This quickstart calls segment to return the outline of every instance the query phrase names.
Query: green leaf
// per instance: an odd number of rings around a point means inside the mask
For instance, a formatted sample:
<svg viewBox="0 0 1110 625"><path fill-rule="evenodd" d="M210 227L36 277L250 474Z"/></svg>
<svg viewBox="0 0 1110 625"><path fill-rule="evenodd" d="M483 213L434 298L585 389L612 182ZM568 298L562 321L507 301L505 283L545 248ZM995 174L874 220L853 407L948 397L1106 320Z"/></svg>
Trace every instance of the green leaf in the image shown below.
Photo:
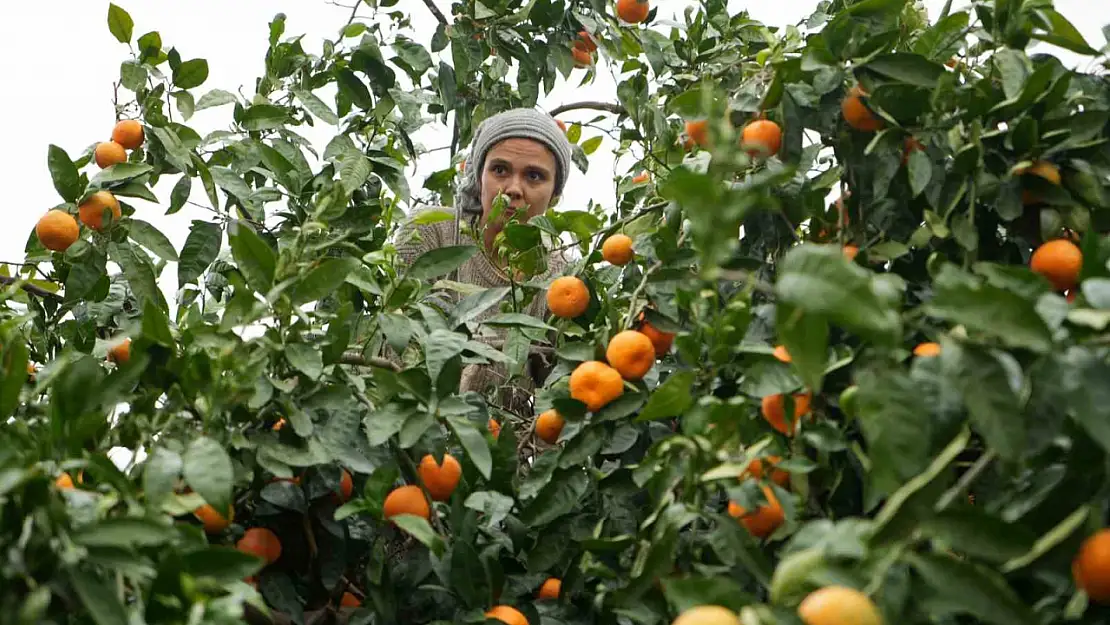
<svg viewBox="0 0 1110 625"><path fill-rule="evenodd" d="M127 162L114 165L100 171L92 180L90 184L101 189L105 188L112 183L126 181L142 176L153 170L152 166L144 163L134 163Z"/></svg>
<svg viewBox="0 0 1110 625"><path fill-rule="evenodd" d="M672 374L652 393L647 403L637 417L636 421L645 421L680 416L693 405L692 387L697 373L691 370L682 370Z"/></svg>
<svg viewBox="0 0 1110 625"><path fill-rule="evenodd" d="M932 163L925 151L916 149L910 151L907 165L912 194L915 198L923 192L930 182L932 175Z"/></svg>
<svg viewBox="0 0 1110 625"><path fill-rule="evenodd" d="M73 569L69 575L73 588L88 614L96 625L128 625L129 621L127 613L113 585L100 579L90 572Z"/></svg>
<svg viewBox="0 0 1110 625"><path fill-rule="evenodd" d="M323 121L336 126L339 122L339 118L322 100L310 91L299 89L293 89L292 92L308 111Z"/></svg>
<svg viewBox="0 0 1110 625"><path fill-rule="evenodd" d="M134 60L129 60L121 63L120 70L120 84L125 88L132 91L138 91L144 87L148 78L148 73L145 67L140 63Z"/></svg>
<svg viewBox="0 0 1110 625"><path fill-rule="evenodd" d="M78 169L64 150L56 145L50 145L48 149L48 166L52 179L54 187L60 196L67 202L76 203L83 193L82 183Z"/></svg>
<svg viewBox="0 0 1110 625"><path fill-rule="evenodd" d="M1043 353L1049 350L1052 344L1051 331L1037 312L1033 302L1010 291L999 288L946 264L934 281L935 297L925 305L927 312L935 317L966 326L970 331L979 332L999 339L1003 344L1013 347L1024 348Z"/></svg>
<svg viewBox="0 0 1110 625"><path fill-rule="evenodd" d="M943 511L933 517L922 520L920 527L922 534L940 542L943 547L979 559L1000 563L1022 556L1033 548L1037 536L1027 528L1014 522L1008 522L988 512L980 506L961 506Z"/></svg>
<svg viewBox="0 0 1110 625"><path fill-rule="evenodd" d="M1022 456L1026 446L1027 428L1022 414L1021 401L1011 383L1014 378L1020 379L1020 366L1003 352L993 353L970 346L957 346L955 342L945 341L941 355L942 363L957 359L959 366L959 372L948 381L951 385L961 389L973 425L1000 457L1008 461L1018 461ZM1004 365L1003 358L1008 359L1012 365L1009 369Z"/></svg>
<svg viewBox="0 0 1110 625"><path fill-rule="evenodd" d="M862 371L857 377L859 410L859 419L868 447L868 455L871 461L871 481L880 492L889 492L923 470L928 465L930 450L925 442L931 440L932 426L930 415L923 402L919 384L901 370L878 369Z"/></svg>
<svg viewBox="0 0 1110 625"><path fill-rule="evenodd" d="M880 297L880 292L873 280L873 275L864 268L846 258L838 246L806 244L793 248L784 256L779 269L779 276L775 288L780 300L810 314L823 315L836 324L877 341L889 343L899 343L902 330L900 316L888 298Z"/></svg>
<svg viewBox="0 0 1110 625"><path fill-rule="evenodd" d="M243 178L230 169L218 166L210 168L210 173L214 182L227 193L235 197L245 204L249 204L252 191Z"/></svg>
<svg viewBox="0 0 1110 625"><path fill-rule="evenodd" d="M92 525L85 526L70 535L77 544L94 547L114 547L129 548L155 546L174 540L177 534L173 527L145 519L120 517L105 519Z"/></svg>
<svg viewBox="0 0 1110 625"><path fill-rule="evenodd" d="M447 361L461 354L466 345L467 339L465 335L441 329L437 329L424 337L423 342L425 350L425 359L430 377L433 381L437 380Z"/></svg>
<svg viewBox="0 0 1110 625"><path fill-rule="evenodd" d="M520 513L520 521L530 527L539 527L547 524L572 511L589 487L589 478L581 467L558 470L537 495Z"/></svg>
<svg viewBox="0 0 1110 625"><path fill-rule="evenodd" d="M461 416L447 416L446 420L454 435L459 441L467 455L467 457L474 465L484 479L489 479L492 471L492 457L489 447L483 434L473 423Z"/></svg>
<svg viewBox="0 0 1110 625"><path fill-rule="evenodd" d="M811 392L820 393L827 361L829 329L825 319L816 315L808 314L785 303L781 303L776 306L776 328L779 339L786 348L791 358L791 364L798 372Z"/></svg>
<svg viewBox="0 0 1110 625"><path fill-rule="evenodd" d="M20 403L20 394L27 381L27 374L26 367L28 360L28 351L27 346L23 340L13 340L8 343L0 353L0 361L3 365L3 378L0 384L0 418L8 418Z"/></svg>
<svg viewBox="0 0 1110 625"><path fill-rule="evenodd" d="M166 313L152 301L148 299L143 307L142 332L144 337L152 342L172 349L174 345L174 340Z"/></svg>
<svg viewBox="0 0 1110 625"><path fill-rule="evenodd" d="M108 12L107 21L110 33L121 43L129 44L132 37L134 24L133 20L127 11L110 2Z"/></svg>
<svg viewBox="0 0 1110 625"><path fill-rule="evenodd" d="M292 366L310 379L315 380L319 378L323 371L323 367L322 356L319 350L313 345L301 343L286 344L284 351L286 358Z"/></svg>
<svg viewBox="0 0 1110 625"><path fill-rule="evenodd" d="M894 53L876 57L862 66L887 78L902 83L930 89L936 88L940 77L946 74L944 67L919 55L906 53Z"/></svg>
<svg viewBox="0 0 1110 625"><path fill-rule="evenodd" d="M202 110L236 102L237 98L234 93L219 89L214 89L201 96L197 102L195 108L196 112Z"/></svg>
<svg viewBox="0 0 1110 625"><path fill-rule="evenodd" d="M119 265L136 299L140 302L150 300L163 309L167 309L167 305L161 291L157 285L155 272L148 259L139 253L127 242L111 243L108 248L110 259Z"/></svg>
<svg viewBox="0 0 1110 625"><path fill-rule="evenodd" d="M356 149L344 153L340 168L340 176L343 187L349 194L360 188L366 181L372 170L371 163L364 154Z"/></svg>
<svg viewBox="0 0 1110 625"><path fill-rule="evenodd" d="M221 445L213 439L202 436L193 440L186 449L184 456L184 477L187 483L210 505L219 510L226 510L231 507L231 498L234 475L231 459Z"/></svg>
<svg viewBox="0 0 1110 625"><path fill-rule="evenodd" d="M499 287L486 289L470 294L459 302L452 312L447 324L448 328L454 329L477 318L483 313L501 301L510 292L510 287Z"/></svg>
<svg viewBox="0 0 1110 625"><path fill-rule="evenodd" d="M308 509L308 503L301 486L288 481L282 480L266 484L259 493L261 499L279 508L296 512L303 513Z"/></svg>
<svg viewBox="0 0 1110 625"><path fill-rule="evenodd" d="M273 282L276 261L272 248L244 221L234 221L228 223L228 237L232 252L240 270L252 288L261 293L268 292Z"/></svg>
<svg viewBox="0 0 1110 625"><path fill-rule="evenodd" d="M510 327L529 328L547 331L554 331L555 328L530 315L519 313L502 313L481 321L485 325L497 327Z"/></svg>
<svg viewBox="0 0 1110 625"><path fill-rule="evenodd" d="M360 262L357 258L345 257L343 258L331 258L324 261L300 278L290 292L289 296L292 304L297 305L322 299L337 290L346 280L348 276L360 266Z"/></svg>
<svg viewBox="0 0 1110 625"><path fill-rule="evenodd" d="M429 251L416 258L407 270L407 277L419 280L425 280L439 276L455 270L477 253L477 247L472 245L461 245L459 246L444 246Z"/></svg>
<svg viewBox="0 0 1110 625"><path fill-rule="evenodd" d="M920 604L922 609L932 614L967 614L987 623L999 625L1032 625L1041 622L998 573L972 563L941 555L910 552L904 556L926 583L929 593Z"/></svg>
<svg viewBox="0 0 1110 625"><path fill-rule="evenodd" d="M219 584L228 584L255 574L262 568L264 563L254 555L242 552L233 548L221 546L209 546L209 547L187 553L181 558L181 565L183 570L194 577L201 578L208 578Z"/></svg>
<svg viewBox="0 0 1110 625"><path fill-rule="evenodd" d="M484 523L488 526L498 526L513 508L514 504L513 498L494 491L481 491L471 493L463 503L466 508L482 513L486 515Z"/></svg>
<svg viewBox="0 0 1110 625"><path fill-rule="evenodd" d="M1110 374L1110 366L1088 349L1076 346L1070 348L1053 361L1066 375L1059 376L1064 386L1060 390L1069 400L1071 417L1105 450L1110 450L1110 387L1105 382Z"/></svg>
<svg viewBox="0 0 1110 625"><path fill-rule="evenodd" d="M337 82L340 93L349 99L352 104L362 110L369 110L373 109L373 101L367 87L354 72L348 69L344 69L339 72L337 78Z"/></svg>
<svg viewBox="0 0 1110 625"><path fill-rule="evenodd" d="M1046 23L1046 32L1042 33L1034 31L1031 37L1058 46L1076 53L1094 56L1099 54L1098 50L1093 49L1086 41L1078 29L1060 13L1050 8L1043 8L1036 11L1036 15L1042 17Z"/></svg>
<svg viewBox="0 0 1110 625"><path fill-rule="evenodd" d="M174 85L180 89L189 89L197 87L204 83L208 79L209 69L206 59L193 59L184 62L175 69L172 74L172 81Z"/></svg>
<svg viewBox="0 0 1110 625"><path fill-rule="evenodd" d="M692 575L680 578L665 578L661 580L665 597L676 614L691 608L704 605L719 605L738 613L744 608L756 602L755 598L738 582L726 577Z"/></svg>
<svg viewBox="0 0 1110 625"><path fill-rule="evenodd" d="M178 267L178 281L179 287L193 282L208 268L218 255L222 242L223 233L219 225L209 222L194 220L180 255Z"/></svg>
<svg viewBox="0 0 1110 625"><path fill-rule="evenodd" d="M602 143L603 137L597 136L589 139L582 143L581 146L583 151L586 155L590 155L598 149Z"/></svg>
<svg viewBox="0 0 1110 625"><path fill-rule="evenodd" d="M132 240L155 253L160 257L169 261L178 261L178 256L169 239L152 225L144 221L132 218L129 224L129 235Z"/></svg>
<svg viewBox="0 0 1110 625"><path fill-rule="evenodd" d="M143 492L148 505L153 509L159 509L162 503L172 492L183 466L182 457L176 452L163 447L156 447L148 456L143 463L142 467L143 483Z"/></svg>
<svg viewBox="0 0 1110 625"><path fill-rule="evenodd" d="M189 199L191 193L192 179L188 174L184 174L178 181L171 192L170 201L170 206L166 213L167 215L174 214L181 210Z"/></svg>
<svg viewBox="0 0 1110 625"><path fill-rule="evenodd" d="M433 529L427 520L422 517L408 514L402 514L391 517L391 521L399 528L409 534L438 556L444 553L446 546L443 540Z"/></svg>

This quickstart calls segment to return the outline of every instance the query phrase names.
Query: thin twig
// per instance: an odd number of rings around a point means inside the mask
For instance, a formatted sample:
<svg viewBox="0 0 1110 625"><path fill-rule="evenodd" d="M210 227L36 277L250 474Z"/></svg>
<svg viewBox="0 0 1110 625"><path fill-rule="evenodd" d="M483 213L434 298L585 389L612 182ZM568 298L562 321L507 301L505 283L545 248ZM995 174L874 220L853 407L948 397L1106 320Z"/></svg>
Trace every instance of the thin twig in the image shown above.
<svg viewBox="0 0 1110 625"><path fill-rule="evenodd" d="M432 14L434 15L441 24L446 25L449 23L447 19L443 13L436 7L432 0L422 0Z"/></svg>
<svg viewBox="0 0 1110 625"><path fill-rule="evenodd" d="M32 284L25 283L19 278L0 276L0 284L8 285L15 284L19 284L20 288L29 293L47 299L61 301L62 297L52 292Z"/></svg>
<svg viewBox="0 0 1110 625"><path fill-rule="evenodd" d="M937 502L935 508L936 511L941 511L948 507L958 496L966 492L969 487L990 464L996 458L997 454L994 449L990 449L977 459L975 463L971 466L949 490L945 492Z"/></svg>
<svg viewBox="0 0 1110 625"><path fill-rule="evenodd" d="M387 369L397 372L401 371L401 367L397 364L385 358L377 357L368 357L356 352L349 352L343 354L339 359L340 364L375 367Z"/></svg>
<svg viewBox="0 0 1110 625"><path fill-rule="evenodd" d="M619 115L625 113L624 107L618 104L598 101L584 101L561 105L549 111L550 115L555 116L573 110L596 110L603 111ZM425 0L426 2L431 0Z"/></svg>

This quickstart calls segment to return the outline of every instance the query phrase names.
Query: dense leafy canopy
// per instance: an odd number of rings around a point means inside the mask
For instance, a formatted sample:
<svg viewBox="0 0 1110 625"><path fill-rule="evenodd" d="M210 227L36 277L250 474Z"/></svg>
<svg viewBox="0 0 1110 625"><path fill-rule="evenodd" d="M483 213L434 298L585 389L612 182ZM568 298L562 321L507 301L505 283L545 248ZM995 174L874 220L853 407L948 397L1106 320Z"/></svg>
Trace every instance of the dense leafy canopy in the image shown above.
<svg viewBox="0 0 1110 625"><path fill-rule="evenodd" d="M93 149L51 146L47 165L66 214L103 189L120 199L123 217L81 227L79 240L53 253L31 232L22 274L4 278L0 323L0 623L318 623L478 623L494 604L514 605L532 623L666 624L694 605L721 604L751 623L799 624L798 605L812 590L832 585L862 589L890 623L1101 623L1110 611L1077 590L1070 567L1082 541L1106 523L1110 381L1110 81L1025 49L1039 40L1107 62L1047 0L982 0L932 19L907 0L823 0L802 26L773 29L707 0L674 23L623 24L603 0L457 1L425 48L405 16L436 2L369 0L318 54L309 54L282 14L272 20L263 73L249 95L208 87L208 64L135 25L123 7L109 7L109 33L132 50L120 67L121 117L141 119L146 139L123 163L97 169ZM407 265L396 259L394 234L421 203L450 205L457 167L431 173L419 190L409 188L404 171L424 155L411 134L434 120L450 123L452 163L460 163L475 125L494 112L535 103L560 80L592 80L594 62L618 71L617 102L596 106L598 118L566 130L582 169L607 131L633 166L618 179L616 208L565 206L506 228L497 243L515 278L508 288L480 289L448 279L478 249L468 245L440 248ZM571 396L569 375L583 361L602 360L610 337L642 323L677 336L648 373L594 413ZM520 312L543 292L544 234L562 238L577 258L566 271L589 284L590 306L577 319L531 318ZM500 408L498 391L458 393L464 366L497 363L519 378L533 373L538 355L550 368L527 415ZM1082 252L1080 282L1064 292L1029 267L1032 252L1046 241L1071 238ZM422 459L437 465L446 452L459 461L458 487L422 517L419 501L385 497L401 484L431 486ZM177 250L127 199L156 201L171 215L191 201L212 209ZM743 127L761 117L781 127L781 145L772 156L740 144ZM602 262L601 242L618 232L631 236L636 258L622 267ZM566 422L555 445L536 439L531 420L553 407ZM187 125L196 110L225 110L227 126L204 135ZM305 127L327 127L334 136L322 146L305 139ZM562 580L559 600L536 598L548 578ZM179 290L164 294L159 280L175 267ZM502 330L499 342L478 341L482 329ZM151 189L175 179L167 200ZM430 210L417 223L451 217Z"/></svg>

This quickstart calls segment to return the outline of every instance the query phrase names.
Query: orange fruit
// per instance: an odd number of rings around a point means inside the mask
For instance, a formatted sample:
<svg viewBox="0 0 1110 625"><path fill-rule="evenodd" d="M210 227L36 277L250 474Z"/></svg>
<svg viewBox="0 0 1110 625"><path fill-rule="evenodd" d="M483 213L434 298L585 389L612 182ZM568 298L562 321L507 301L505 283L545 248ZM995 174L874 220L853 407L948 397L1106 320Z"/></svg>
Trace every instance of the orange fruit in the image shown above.
<svg viewBox="0 0 1110 625"><path fill-rule="evenodd" d="M112 141L129 150L135 149L142 145L144 141L144 130L142 124L136 120L121 120L114 127L112 133Z"/></svg>
<svg viewBox="0 0 1110 625"><path fill-rule="evenodd" d="M878 609L867 595L855 589L842 586L827 586L811 593L802 601L798 608L798 615L806 625L882 625L883 621Z"/></svg>
<svg viewBox="0 0 1110 625"><path fill-rule="evenodd" d="M641 323L639 329L640 332L649 338L655 348L656 356L660 358L670 351L672 345L676 334L661 331L653 326L645 319L643 313L640 317Z"/></svg>
<svg viewBox="0 0 1110 625"><path fill-rule="evenodd" d="M74 488L74 483L72 478L68 472L64 472L56 478L55 482L55 486L60 489L70 489Z"/></svg>
<svg viewBox="0 0 1110 625"><path fill-rule="evenodd" d="M557 578L551 577L544 581L537 594L537 598L541 600L557 600L561 591L561 580Z"/></svg>
<svg viewBox="0 0 1110 625"><path fill-rule="evenodd" d="M791 363L792 359L784 345L776 345L773 351L773 356L782 362L787 363Z"/></svg>
<svg viewBox="0 0 1110 625"><path fill-rule="evenodd" d="M588 361L579 364L571 374L569 384L571 397L586 404L589 410L595 412L620 396L623 392L623 382L620 372L604 363L596 361Z"/></svg>
<svg viewBox="0 0 1110 625"><path fill-rule="evenodd" d="M606 358L611 366L618 371L624 379L632 381L642 379L655 363L656 358L654 345L648 337L640 332L633 330L625 330L614 336L610 341L606 351Z"/></svg>
<svg viewBox="0 0 1110 625"><path fill-rule="evenodd" d="M392 490L385 499L383 505L383 515L387 520L401 514L411 514L426 519L430 519L430 508L423 492L417 485L407 485Z"/></svg>
<svg viewBox="0 0 1110 625"><path fill-rule="evenodd" d="M587 31L583 30L578 32L578 41L582 43L585 50L591 53L597 50L598 47L592 36Z"/></svg>
<svg viewBox="0 0 1110 625"><path fill-rule="evenodd" d="M914 347L913 353L915 356L922 357L934 357L939 355L941 351L941 346L935 342L923 342Z"/></svg>
<svg viewBox="0 0 1110 625"><path fill-rule="evenodd" d="M287 423L286 419L283 417L278 419L278 421L274 423L271 429L276 432L283 429Z"/></svg>
<svg viewBox="0 0 1110 625"><path fill-rule="evenodd" d="M127 337L124 341L109 350L108 355L109 360L121 365L129 362L130 356L131 339Z"/></svg>
<svg viewBox="0 0 1110 625"><path fill-rule="evenodd" d="M583 48L579 46L580 42L577 42L572 49L572 55L574 62L574 66L578 68L585 68L591 66L593 63L593 58L591 54Z"/></svg>
<svg viewBox="0 0 1110 625"><path fill-rule="evenodd" d="M748 153L754 156L767 157L778 153L781 146L782 136L782 131L778 124L770 120L760 119L747 124L742 131L741 144Z"/></svg>
<svg viewBox="0 0 1110 625"><path fill-rule="evenodd" d="M616 234L607 238L602 245L602 255L605 261L617 266L623 266L632 260L634 256L634 252L632 246L633 242L631 238L624 234Z"/></svg>
<svg viewBox="0 0 1110 625"><path fill-rule="evenodd" d="M442 464L437 464L433 455L427 454L422 459L418 467L417 472L426 489L433 499L437 501L446 501L450 499L460 480L462 471L460 463L450 454L444 454Z"/></svg>
<svg viewBox="0 0 1110 625"><path fill-rule="evenodd" d="M770 487L764 485L762 489L768 503L758 507L752 514L748 512L738 504L730 501L728 505L728 514L736 519L754 536L761 538L766 538L775 532L785 521L785 513Z"/></svg>
<svg viewBox="0 0 1110 625"><path fill-rule="evenodd" d="M491 418L487 422L487 427L494 439L498 438L501 430L501 426L498 422Z"/></svg>
<svg viewBox="0 0 1110 625"><path fill-rule="evenodd" d="M344 592L341 598L340 605L342 607L359 607L363 604L356 596L349 592Z"/></svg>
<svg viewBox="0 0 1110 625"><path fill-rule="evenodd" d="M854 86L842 102L841 106L842 114L848 125L857 130L865 132L873 132L883 127L883 122L871 112L862 101L862 97L866 97L866 92L858 86Z"/></svg>
<svg viewBox="0 0 1110 625"><path fill-rule="evenodd" d="M788 427L786 420L784 395L780 394L770 395L763 398L761 404L761 411L764 418L775 430L792 437L798 421L810 412L810 393L794 394L794 417Z"/></svg>
<svg viewBox="0 0 1110 625"><path fill-rule="evenodd" d="M351 474L343 468L340 480L338 497L341 503L344 503L350 500L353 492L353 480Z"/></svg>
<svg viewBox="0 0 1110 625"><path fill-rule="evenodd" d="M589 291L585 283L579 278L572 276L563 276L554 280L548 289L546 299L548 307L555 316L562 318L574 318L583 314L589 306Z"/></svg>
<svg viewBox="0 0 1110 625"><path fill-rule="evenodd" d="M644 171L639 174L635 176L630 181L635 184L645 183L650 181L650 173Z"/></svg>
<svg viewBox="0 0 1110 625"><path fill-rule="evenodd" d="M703 148L707 148L709 144L709 129L707 120L693 120L685 122L685 131L687 136L698 146Z"/></svg>
<svg viewBox="0 0 1110 625"><path fill-rule="evenodd" d="M740 477L751 477L757 479L763 479L765 473L764 464L770 466L770 474L769 479L776 484L784 488L789 484L790 478L790 473L774 467L782 460L780 456L768 456L766 457L753 459L749 464L747 469Z"/></svg>
<svg viewBox="0 0 1110 625"><path fill-rule="evenodd" d="M213 506L206 504L194 510L194 515L202 522L205 532L209 534L217 534L227 529L234 517L234 510L230 508L227 517L222 516Z"/></svg>
<svg viewBox="0 0 1110 625"><path fill-rule="evenodd" d="M123 146L113 141L108 142L98 143L94 151L94 159L97 165L102 169L128 161L126 151Z"/></svg>
<svg viewBox="0 0 1110 625"><path fill-rule="evenodd" d="M37 223L35 228L36 234L42 245L49 250L61 252L67 249L79 238L79 227L76 220L70 215L62 210L52 209L45 214Z"/></svg>
<svg viewBox="0 0 1110 625"><path fill-rule="evenodd" d="M845 257L851 261L855 259L859 252L858 246L850 244L843 246L842 251Z"/></svg>
<svg viewBox="0 0 1110 625"><path fill-rule="evenodd" d="M716 605L701 605L684 610L670 625L741 625L742 622L736 614L727 608Z"/></svg>
<svg viewBox="0 0 1110 625"><path fill-rule="evenodd" d="M1061 176L1058 166L1048 161L1039 160L1034 162L1031 166L1019 170L1019 175L1033 175L1038 176L1058 187L1061 183ZM1041 199L1038 194L1031 190L1027 189L1022 189L1022 201L1024 205L1031 205L1039 203Z"/></svg>
<svg viewBox="0 0 1110 625"><path fill-rule="evenodd" d="M616 9L618 17L623 21L627 23L640 23L646 20L650 11L650 6L646 0L618 0L616 4Z"/></svg>
<svg viewBox="0 0 1110 625"><path fill-rule="evenodd" d="M266 528L256 527L247 530L244 535L236 544L236 548L240 551L255 555L265 560L267 564L272 564L280 558L282 550L281 542L274 532Z"/></svg>
<svg viewBox="0 0 1110 625"><path fill-rule="evenodd" d="M565 425L565 420L560 416L556 410L552 409L540 414L537 418L534 425L536 436L548 444L555 444L557 441Z"/></svg>
<svg viewBox="0 0 1110 625"><path fill-rule="evenodd" d="M1063 239L1059 239L1045 242L1035 250L1030 260L1030 267L1033 271L1046 277L1057 291L1065 291L1077 285L1083 261L1083 256L1080 248L1070 241Z"/></svg>
<svg viewBox="0 0 1110 625"><path fill-rule="evenodd" d="M510 606L504 605L496 605L484 614L486 617L496 619L501 621L507 625L530 625L527 619L521 612Z"/></svg>
<svg viewBox="0 0 1110 625"><path fill-rule="evenodd" d="M110 225L121 218L121 209L118 201L113 194L107 191L98 191L79 205L79 218L82 223L95 230L100 231L104 228L105 221ZM103 219L106 212L111 212L107 220Z"/></svg>
<svg viewBox="0 0 1110 625"><path fill-rule="evenodd" d="M1082 544L1072 563L1072 571L1076 586L1086 592L1091 601L1101 604L1110 604L1110 529L1102 529L1086 539Z"/></svg>

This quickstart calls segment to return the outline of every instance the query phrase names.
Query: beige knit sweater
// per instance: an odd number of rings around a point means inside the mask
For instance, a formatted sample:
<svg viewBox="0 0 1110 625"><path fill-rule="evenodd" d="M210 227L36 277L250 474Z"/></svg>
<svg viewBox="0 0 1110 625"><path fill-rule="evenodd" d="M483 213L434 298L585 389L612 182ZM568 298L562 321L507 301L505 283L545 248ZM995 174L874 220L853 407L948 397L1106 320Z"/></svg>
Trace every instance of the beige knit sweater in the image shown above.
<svg viewBox="0 0 1110 625"><path fill-rule="evenodd" d="M532 396L536 380L526 376L510 380L507 369L503 364L490 365L467 365L462 372L460 392L475 391L494 401L500 407L523 417L532 417ZM410 222L399 229L396 240L398 254L402 262L407 265L426 252L440 247L456 245L456 220L452 219L414 227ZM492 261L482 242L477 240L474 230L464 220L461 226L457 245L476 245L480 250L460 267L455 278L459 282L486 288L508 287L511 283L507 274ZM560 252L548 252L547 269L531 281L544 282L562 273L568 263L567 258ZM478 325L474 339L503 344L508 330ZM536 296L522 312L541 319L548 315L545 296L541 293ZM478 317L472 326L500 313L499 306L493 306ZM433 207L415 212L410 218L432 211L443 211L455 216L451 208ZM545 247L550 250L559 243L545 239ZM462 298L459 294L452 292L451 297L455 302Z"/></svg>

